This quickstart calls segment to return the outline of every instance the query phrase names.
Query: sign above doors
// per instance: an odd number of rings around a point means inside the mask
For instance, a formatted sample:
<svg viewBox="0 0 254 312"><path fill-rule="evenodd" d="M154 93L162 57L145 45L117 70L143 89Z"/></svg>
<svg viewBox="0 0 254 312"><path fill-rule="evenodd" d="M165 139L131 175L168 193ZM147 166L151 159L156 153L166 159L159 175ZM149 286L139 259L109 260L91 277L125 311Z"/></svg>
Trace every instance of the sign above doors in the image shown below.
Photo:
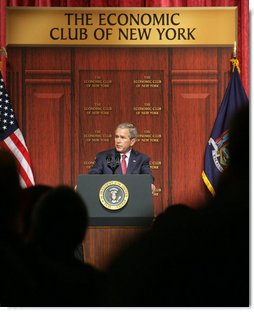
<svg viewBox="0 0 254 312"><path fill-rule="evenodd" d="M204 46L232 46L237 40L237 7L179 7L147 8L135 8L83 7L82 8L58 7L7 7L6 32L6 45L48 45L103 46L136 46L143 47Z"/></svg>

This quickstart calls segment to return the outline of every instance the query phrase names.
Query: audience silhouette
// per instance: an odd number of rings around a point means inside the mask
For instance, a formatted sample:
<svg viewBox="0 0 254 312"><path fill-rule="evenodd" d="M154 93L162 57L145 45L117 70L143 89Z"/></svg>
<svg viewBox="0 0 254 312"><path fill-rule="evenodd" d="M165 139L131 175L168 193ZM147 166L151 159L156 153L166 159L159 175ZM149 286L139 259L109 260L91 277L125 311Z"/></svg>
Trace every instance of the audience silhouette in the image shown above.
<svg viewBox="0 0 254 312"><path fill-rule="evenodd" d="M49 186L41 184L37 184L23 189L21 191L21 195L18 216L18 230L23 237L25 241L30 241L30 236L32 235L30 234L31 228L31 216L35 205L41 196L51 189L53 188Z"/></svg>
<svg viewBox="0 0 254 312"><path fill-rule="evenodd" d="M0 192L1 196L0 217L0 305L11 307L62 306L108 306L109 295L107 295L108 281L105 273L100 271L89 265L77 260L74 254L75 248L82 243L87 227L88 218L86 208L81 198L74 190L65 186L53 187L38 185L22 191L19 181L19 176L15 159L9 152L0 149Z"/></svg>
<svg viewBox="0 0 254 312"><path fill-rule="evenodd" d="M204 206L194 210L182 204L169 206L166 211L157 217L152 228L127 249L123 251L113 260L108 269L113 285L115 297L113 302L117 306L137 306L206 307L218 307L249 306L249 108L247 107L238 113L232 124L232 129L229 141L230 163L228 168L222 176L219 189L215 197Z"/></svg>
<svg viewBox="0 0 254 312"><path fill-rule="evenodd" d="M111 306L136 307L245 307L249 306L249 106L239 112L233 121L229 141L230 164L220 179L217 194L205 205L193 209L183 204L171 205L157 217L150 229L123 249L111 262L106 272L102 272L91 265L78 260L74 253L84 240L88 224L88 216L86 207L79 194L67 186L52 187L39 185L21 191L16 161L9 152L0 149L0 194L1 198L0 215L0 306L81 307L107 307Z"/></svg>
<svg viewBox="0 0 254 312"><path fill-rule="evenodd" d="M19 208L19 204L21 191L18 172L16 162L13 156L8 152L0 148L0 195L1 199L0 212L0 306L33 306L34 301L39 295L36 283L26 263L23 242L17 231L17 220Z"/></svg>
<svg viewBox="0 0 254 312"><path fill-rule="evenodd" d="M108 296L106 296L108 286L106 274L96 269L89 264L78 261L75 257L74 252L77 246L81 244L84 238L88 223L87 209L78 193L66 186L58 186L42 196L35 206L32 216L32 224L31 233L33 245L34 260L33 262L35 271L41 284L41 288L43 296L38 306L64 306L68 307L83 306L103 306L107 305Z"/></svg>
<svg viewBox="0 0 254 312"><path fill-rule="evenodd" d="M29 242L31 234L30 235L31 227L31 217L34 207L36 203L43 194L44 194L52 188L51 186L41 184L37 184L21 190L21 197L18 216L18 230L23 237L26 242ZM76 258L81 261L84 262L84 257L82 244L81 244L76 248L74 253Z"/></svg>
<svg viewBox="0 0 254 312"><path fill-rule="evenodd" d="M0 173L1 171L0 180L1 203L0 216L0 220L1 228L10 229L14 230L16 226L15 222L17 217L19 200L20 200L20 193L21 189L19 181L19 177L16 162L10 153L0 148Z"/></svg>

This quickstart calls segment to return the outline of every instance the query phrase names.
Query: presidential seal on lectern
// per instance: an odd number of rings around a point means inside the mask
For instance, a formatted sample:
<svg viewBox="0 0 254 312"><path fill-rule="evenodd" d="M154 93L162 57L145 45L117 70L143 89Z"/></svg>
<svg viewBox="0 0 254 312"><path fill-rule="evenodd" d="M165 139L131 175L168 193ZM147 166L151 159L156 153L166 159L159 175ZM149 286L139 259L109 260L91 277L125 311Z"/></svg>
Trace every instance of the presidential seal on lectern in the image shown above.
<svg viewBox="0 0 254 312"><path fill-rule="evenodd" d="M103 185L100 189L99 192L99 198L101 203L106 209L113 210L118 210L124 207L128 201L129 197L129 193L127 187L122 183L118 181L112 180L114 181L109 181L104 184Z"/></svg>

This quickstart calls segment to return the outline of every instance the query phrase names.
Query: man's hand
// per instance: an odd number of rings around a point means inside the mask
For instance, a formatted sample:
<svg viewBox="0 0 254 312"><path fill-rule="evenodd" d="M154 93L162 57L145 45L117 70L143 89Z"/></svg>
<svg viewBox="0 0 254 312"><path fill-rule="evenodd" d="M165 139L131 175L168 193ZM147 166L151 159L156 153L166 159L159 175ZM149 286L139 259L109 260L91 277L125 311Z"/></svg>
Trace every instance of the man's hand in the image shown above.
<svg viewBox="0 0 254 312"><path fill-rule="evenodd" d="M151 184L152 195L153 193L154 195L154 193L156 189L155 185L153 184Z"/></svg>

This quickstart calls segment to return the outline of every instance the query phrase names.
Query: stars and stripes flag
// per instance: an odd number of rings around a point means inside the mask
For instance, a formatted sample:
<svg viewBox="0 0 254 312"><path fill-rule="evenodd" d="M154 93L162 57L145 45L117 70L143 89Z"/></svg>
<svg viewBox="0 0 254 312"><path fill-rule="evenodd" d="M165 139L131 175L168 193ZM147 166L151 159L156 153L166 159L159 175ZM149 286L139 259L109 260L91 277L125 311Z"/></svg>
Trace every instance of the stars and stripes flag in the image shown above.
<svg viewBox="0 0 254 312"><path fill-rule="evenodd" d="M202 173L202 177L205 184L213 196L215 196L219 178L227 166L230 160L230 156L228 153L228 142L230 129L229 129L233 116L243 107L249 103L249 102L244 89L242 85L239 73L239 62L236 58L230 60L233 65L233 71L228 85L213 127L205 152L205 162L204 169Z"/></svg>
<svg viewBox="0 0 254 312"><path fill-rule="evenodd" d="M30 156L23 136L16 119L13 111L9 97L5 87L4 80L0 71L0 147L12 153L16 159L20 178L20 183L23 188L31 186L35 184L31 166Z"/></svg>

